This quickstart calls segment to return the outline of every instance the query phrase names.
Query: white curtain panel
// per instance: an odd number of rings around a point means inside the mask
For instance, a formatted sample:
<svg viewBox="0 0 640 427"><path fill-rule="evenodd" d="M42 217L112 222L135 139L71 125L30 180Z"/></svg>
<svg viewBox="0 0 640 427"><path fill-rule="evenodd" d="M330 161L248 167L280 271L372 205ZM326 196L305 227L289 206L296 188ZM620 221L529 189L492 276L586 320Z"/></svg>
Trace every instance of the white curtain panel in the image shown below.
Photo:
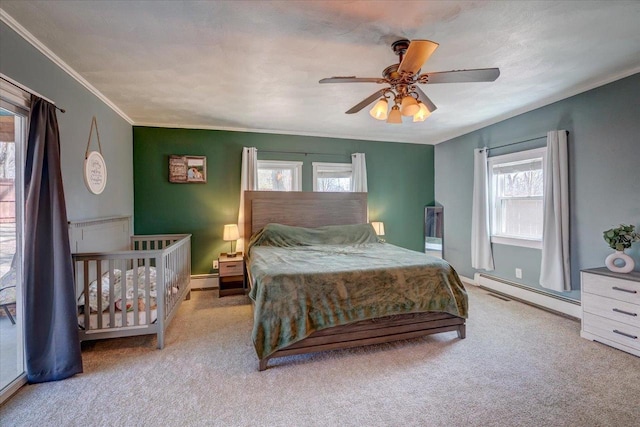
<svg viewBox="0 0 640 427"><path fill-rule="evenodd" d="M474 149L474 178L471 233L471 255L472 267L475 269L483 269L489 271L494 270L494 264L490 239L489 189L488 174L488 151L486 147L484 149Z"/></svg>
<svg viewBox="0 0 640 427"><path fill-rule="evenodd" d="M544 201L542 255L540 281L540 285L546 288L561 292L571 290L570 277L569 242L569 197L568 174L568 145L567 132L563 130L547 132L547 155L544 179Z"/></svg>
<svg viewBox="0 0 640 427"><path fill-rule="evenodd" d="M241 181L240 200L238 216L238 225L240 238L237 243L237 251L244 252L245 238L249 238L251 236L244 236L244 224L245 220L244 215L244 191L253 191L257 190L258 173L257 162L257 149L252 147L243 147L241 173Z"/></svg>
<svg viewBox="0 0 640 427"><path fill-rule="evenodd" d="M351 155L352 161L352 192L368 192L367 181L367 176L365 154L363 153L354 153Z"/></svg>

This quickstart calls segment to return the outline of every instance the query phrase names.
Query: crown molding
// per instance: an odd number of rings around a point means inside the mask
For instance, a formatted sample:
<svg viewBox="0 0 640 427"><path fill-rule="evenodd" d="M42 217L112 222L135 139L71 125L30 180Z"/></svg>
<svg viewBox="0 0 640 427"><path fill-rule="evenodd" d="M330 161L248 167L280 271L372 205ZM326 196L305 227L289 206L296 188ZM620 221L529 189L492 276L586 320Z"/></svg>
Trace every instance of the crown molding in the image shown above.
<svg viewBox="0 0 640 427"><path fill-rule="evenodd" d="M50 60L98 98L116 113L130 124L134 124L133 120L130 118L111 101L70 66L60 58L18 22L0 7L0 21L4 23L39 51Z"/></svg>
<svg viewBox="0 0 640 427"><path fill-rule="evenodd" d="M351 135L339 135L320 132L309 132L297 130L295 131L237 127L220 126L210 125L186 124L154 123L155 122L136 122L133 126L140 127L152 127L178 129L211 130L252 133L286 135L315 137L363 141L386 142L407 144L434 145L428 142L422 143L411 142L405 141L396 141L386 138L375 138L363 136Z"/></svg>
<svg viewBox="0 0 640 427"><path fill-rule="evenodd" d="M437 145L482 129L509 119L544 107L598 88L633 75L640 72L640 65L618 73L606 76L598 80L575 86L553 95L516 109L456 132L449 133L437 139L431 144Z"/></svg>

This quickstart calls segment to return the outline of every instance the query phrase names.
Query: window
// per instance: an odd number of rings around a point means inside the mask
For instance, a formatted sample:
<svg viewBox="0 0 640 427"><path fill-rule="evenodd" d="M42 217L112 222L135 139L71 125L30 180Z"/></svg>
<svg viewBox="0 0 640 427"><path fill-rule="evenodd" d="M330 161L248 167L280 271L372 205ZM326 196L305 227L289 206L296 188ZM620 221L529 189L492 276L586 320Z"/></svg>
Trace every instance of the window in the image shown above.
<svg viewBox="0 0 640 427"><path fill-rule="evenodd" d="M288 161L262 160L258 160L258 190L263 191L301 191L302 187L302 162Z"/></svg>
<svg viewBox="0 0 640 427"><path fill-rule="evenodd" d="M313 162L313 191L324 192L350 192L352 188L352 163L327 163Z"/></svg>
<svg viewBox="0 0 640 427"><path fill-rule="evenodd" d="M495 243L508 244L536 248L541 248L543 217L543 209L544 169L546 153L546 147L524 151L501 156L491 157L489 161L489 176L491 204L491 241Z"/></svg>

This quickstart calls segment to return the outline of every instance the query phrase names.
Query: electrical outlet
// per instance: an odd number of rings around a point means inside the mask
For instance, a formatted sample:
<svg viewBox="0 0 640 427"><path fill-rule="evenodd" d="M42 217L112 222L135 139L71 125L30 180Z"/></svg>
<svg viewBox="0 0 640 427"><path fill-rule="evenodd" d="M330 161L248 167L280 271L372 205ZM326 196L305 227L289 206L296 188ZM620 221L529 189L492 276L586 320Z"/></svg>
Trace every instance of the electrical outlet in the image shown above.
<svg viewBox="0 0 640 427"><path fill-rule="evenodd" d="M216 259L214 259L212 265L214 270L215 269L219 269L218 260Z"/></svg>
<svg viewBox="0 0 640 427"><path fill-rule="evenodd" d="M518 268L515 269L515 274L516 278L517 278L521 279L522 277L522 269Z"/></svg>

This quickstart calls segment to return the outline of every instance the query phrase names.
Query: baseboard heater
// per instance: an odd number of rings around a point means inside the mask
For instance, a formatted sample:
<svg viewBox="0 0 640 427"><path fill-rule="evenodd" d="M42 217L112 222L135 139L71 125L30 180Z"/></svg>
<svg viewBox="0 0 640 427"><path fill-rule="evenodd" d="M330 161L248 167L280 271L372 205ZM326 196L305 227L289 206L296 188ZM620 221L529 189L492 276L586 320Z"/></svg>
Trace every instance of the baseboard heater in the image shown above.
<svg viewBox="0 0 640 427"><path fill-rule="evenodd" d="M196 275L191 275L191 289L211 289L219 287L219 274L198 274Z"/></svg>
<svg viewBox="0 0 640 427"><path fill-rule="evenodd" d="M553 294L518 283L483 273L475 273L474 280L477 285L486 289L538 307L562 314L566 315L573 318L580 319L582 314L581 305L580 301Z"/></svg>

